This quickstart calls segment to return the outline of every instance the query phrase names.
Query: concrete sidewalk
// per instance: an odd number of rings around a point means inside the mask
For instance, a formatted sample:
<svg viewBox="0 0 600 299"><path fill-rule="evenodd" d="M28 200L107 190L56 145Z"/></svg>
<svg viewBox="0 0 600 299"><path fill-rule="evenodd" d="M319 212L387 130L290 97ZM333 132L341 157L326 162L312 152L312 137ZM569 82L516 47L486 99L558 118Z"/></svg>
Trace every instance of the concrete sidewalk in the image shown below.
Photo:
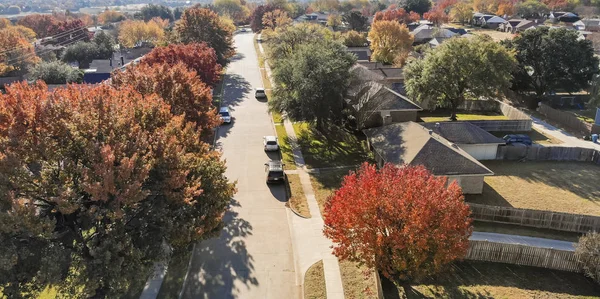
<svg viewBox="0 0 600 299"><path fill-rule="evenodd" d="M546 135L549 135L562 141L563 141L563 144L551 145L544 145L547 146L565 146L574 147L589 148L593 149L600 150L600 144L594 144L593 142L580 139L576 137L561 129L555 127L551 125L536 117L530 116L533 121L533 128L541 132Z"/></svg>
<svg viewBox="0 0 600 299"><path fill-rule="evenodd" d="M284 124L294 156L295 163L298 168L296 172L299 176L303 191L307 200L311 216L312 217L307 219L299 217L288 209L288 219L290 226L294 255L296 266L296 281L298 285L303 285L304 275L310 266L323 259L323 264L326 287L327 299L343 299L344 295L343 288L338 260L332 253L332 242L323 235L323 230L324 224L316 198L310 181L310 177L307 171L302 153L296 141L297 139L292 123L286 118ZM267 61L265 59L265 68L269 81L271 77L271 71ZM259 51L264 54L264 49L259 42Z"/></svg>

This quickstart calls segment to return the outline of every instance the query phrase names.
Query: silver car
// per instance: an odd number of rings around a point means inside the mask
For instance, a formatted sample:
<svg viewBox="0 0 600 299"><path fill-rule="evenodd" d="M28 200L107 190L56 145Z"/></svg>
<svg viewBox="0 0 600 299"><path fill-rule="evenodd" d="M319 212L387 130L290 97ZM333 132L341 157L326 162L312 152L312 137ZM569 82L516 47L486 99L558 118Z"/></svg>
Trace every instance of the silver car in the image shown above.
<svg viewBox="0 0 600 299"><path fill-rule="evenodd" d="M260 98L266 98L267 96L264 88L256 88L255 95L255 96L257 99Z"/></svg>
<svg viewBox="0 0 600 299"><path fill-rule="evenodd" d="M275 136L264 136L263 138L264 150L267 151L278 151L279 149L278 138Z"/></svg>

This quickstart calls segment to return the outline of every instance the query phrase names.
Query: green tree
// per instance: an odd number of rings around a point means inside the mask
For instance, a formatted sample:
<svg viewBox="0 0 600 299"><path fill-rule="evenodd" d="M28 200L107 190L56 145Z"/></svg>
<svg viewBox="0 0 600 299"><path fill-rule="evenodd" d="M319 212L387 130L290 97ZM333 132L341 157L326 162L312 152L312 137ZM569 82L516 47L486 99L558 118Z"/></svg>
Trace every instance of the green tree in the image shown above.
<svg viewBox="0 0 600 299"><path fill-rule="evenodd" d="M338 121L342 119L343 100L351 78L350 69L355 64L356 58L345 50L345 46L339 42L324 39L320 39L313 42L302 44L296 47L289 57L278 61L273 73L276 84L274 91L274 100L270 103L272 108L278 111L287 113L292 119L312 122L316 122L316 128L322 132L325 127L326 120Z"/></svg>
<svg viewBox="0 0 600 299"><path fill-rule="evenodd" d="M514 74L513 89L520 91L527 91L534 90L538 98L548 92L558 90L569 92L577 92L589 87L593 76L599 73L599 59L595 57L591 41L580 39L578 31L570 30L565 28L551 29L547 27L541 27L531 30L527 30L511 41L506 41L505 45L516 52L516 57L519 64Z"/></svg>
<svg viewBox="0 0 600 299"><path fill-rule="evenodd" d="M169 7L162 5L149 4L146 6L142 7L141 11L140 11L138 16L146 22L147 22L156 17L160 17L161 19L165 19L170 21L174 21L174 16L173 12Z"/></svg>
<svg viewBox="0 0 600 299"><path fill-rule="evenodd" d="M513 53L501 45L493 41L488 37L477 37L472 39L452 38L426 54L423 60L416 60L406 66L404 71L406 89L410 97L416 100L426 107L433 108L439 104L451 106L452 111L451 120L456 120L456 109L466 98L477 99L484 97L493 97L504 91L510 86L511 72L515 69L516 63Z"/></svg>
<svg viewBox="0 0 600 299"><path fill-rule="evenodd" d="M47 84L64 84L68 83L75 82L81 83L83 78L82 71L75 69L69 65L59 61L53 61L51 62L43 62L38 64L34 66L29 69L29 78L34 81L38 80L42 80Z"/></svg>
<svg viewBox="0 0 600 299"><path fill-rule="evenodd" d="M368 40L367 39L366 34L360 33L354 30L346 32L343 36L344 40L344 44L348 47L363 47L367 44Z"/></svg>
<svg viewBox="0 0 600 299"><path fill-rule="evenodd" d="M96 44L97 48L97 55L95 58L103 59L107 59L111 57L114 51L115 43L114 39L111 35L107 34L103 31L101 31L95 35L92 42Z"/></svg>
<svg viewBox="0 0 600 299"><path fill-rule="evenodd" d="M129 289L140 289L153 268L153 264L166 258L166 246L180 253L194 243L219 234L223 217L235 189L224 176L225 166L218 153L201 141L195 126L171 114L169 105L155 95L143 96L129 88L115 89L108 85L71 86L48 92L44 83L36 85L12 84L0 98L0 209L0 261L0 286L4 295L10 298L37 297L26 293L29 288L41 288L50 283L61 293L71 298L120 298Z"/></svg>
<svg viewBox="0 0 600 299"><path fill-rule="evenodd" d="M430 0L406 0L406 1L403 7L407 12L415 12L421 15L430 10L431 8L431 4Z"/></svg>
<svg viewBox="0 0 600 299"><path fill-rule="evenodd" d="M66 62L79 62L79 69L87 69L94 58L98 56L98 47L95 43L87 42L78 42L68 47L63 54L62 60Z"/></svg>
<svg viewBox="0 0 600 299"><path fill-rule="evenodd" d="M190 43L200 43L205 42L207 45L215 50L219 64L226 65L228 58L232 56L234 52L232 36L235 26L217 15L216 13L208 9L193 7L185 10L181 18L176 25L176 29L182 42L187 44Z"/></svg>
<svg viewBox="0 0 600 299"><path fill-rule="evenodd" d="M357 31L365 31L367 26L367 21L368 21L367 17L363 16L359 11L352 11L343 15L343 21L347 23L350 28L351 29Z"/></svg>
<svg viewBox="0 0 600 299"><path fill-rule="evenodd" d="M316 42L323 39L332 40L336 39L336 35L328 29L318 24L303 23L295 26L291 26L279 27L273 32L265 36L264 39L268 45L267 52L268 58L274 62L270 67L277 68L278 66L278 61L290 55L298 46L309 43Z"/></svg>
<svg viewBox="0 0 600 299"><path fill-rule="evenodd" d="M549 13L549 9L545 3L535 0L527 0L516 5L516 12L520 17L525 18L533 18L542 16Z"/></svg>

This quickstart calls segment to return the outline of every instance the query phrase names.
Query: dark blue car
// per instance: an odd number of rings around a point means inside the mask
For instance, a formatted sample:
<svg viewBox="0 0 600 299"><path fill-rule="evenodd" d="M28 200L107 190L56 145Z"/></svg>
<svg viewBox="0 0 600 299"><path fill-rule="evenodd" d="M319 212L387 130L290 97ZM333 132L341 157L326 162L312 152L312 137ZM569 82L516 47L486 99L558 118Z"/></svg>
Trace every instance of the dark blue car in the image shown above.
<svg viewBox="0 0 600 299"><path fill-rule="evenodd" d="M519 144L532 145L533 142L529 136L522 134L511 134L503 136L503 139L506 143L507 145L514 144Z"/></svg>

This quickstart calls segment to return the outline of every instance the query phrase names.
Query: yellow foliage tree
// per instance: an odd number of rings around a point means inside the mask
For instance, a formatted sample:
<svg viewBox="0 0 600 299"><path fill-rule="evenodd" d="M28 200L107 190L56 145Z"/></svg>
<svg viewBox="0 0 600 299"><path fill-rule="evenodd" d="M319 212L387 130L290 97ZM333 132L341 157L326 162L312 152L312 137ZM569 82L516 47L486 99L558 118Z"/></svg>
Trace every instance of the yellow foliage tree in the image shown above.
<svg viewBox="0 0 600 299"><path fill-rule="evenodd" d="M8 27L12 25L11 21L5 18L0 18L0 29L3 29Z"/></svg>
<svg viewBox="0 0 600 299"><path fill-rule="evenodd" d="M126 19L125 15L115 10L107 10L98 15L98 22L102 24L103 24L122 21Z"/></svg>
<svg viewBox="0 0 600 299"><path fill-rule="evenodd" d="M327 25L333 28L334 30L338 27L342 25L342 19L340 15L335 14L331 14L328 16Z"/></svg>
<svg viewBox="0 0 600 299"><path fill-rule="evenodd" d="M274 30L278 27L283 27L288 25L292 23L291 19L285 11L278 9L268 12L263 15L262 22L265 29L269 29Z"/></svg>
<svg viewBox="0 0 600 299"><path fill-rule="evenodd" d="M119 41L122 46L129 48L145 43L153 45L163 40L165 36L164 29L156 21L152 20L146 23L140 20L133 21L129 20L123 22L119 27Z"/></svg>
<svg viewBox="0 0 600 299"><path fill-rule="evenodd" d="M371 42L372 58L376 61L391 65L399 55L406 56L411 49L412 48L413 38L406 26L396 21L379 21L372 24L372 26L368 36Z"/></svg>
<svg viewBox="0 0 600 299"><path fill-rule="evenodd" d="M464 24L467 22L472 18L473 14L473 7L471 4L464 2L460 2L456 4L455 4L450 11L450 16L453 21L456 21L462 23L460 24Z"/></svg>

